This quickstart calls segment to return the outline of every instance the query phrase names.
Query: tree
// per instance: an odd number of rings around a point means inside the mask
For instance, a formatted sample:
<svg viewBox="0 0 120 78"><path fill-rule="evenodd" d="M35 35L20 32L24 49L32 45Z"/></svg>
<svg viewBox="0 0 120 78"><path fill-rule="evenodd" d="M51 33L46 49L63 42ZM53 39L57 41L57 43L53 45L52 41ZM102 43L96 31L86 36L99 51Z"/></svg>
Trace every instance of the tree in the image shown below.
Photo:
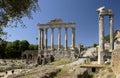
<svg viewBox="0 0 120 78"><path fill-rule="evenodd" d="M4 58L5 54L5 49L7 44L8 43L0 38L0 58Z"/></svg>
<svg viewBox="0 0 120 78"><path fill-rule="evenodd" d="M93 46L94 47L95 47L99 44L94 43Z"/></svg>
<svg viewBox="0 0 120 78"><path fill-rule="evenodd" d="M6 51L5 52L6 58L13 58L14 52L13 54L14 50L13 45L12 43L7 43L6 47Z"/></svg>
<svg viewBox="0 0 120 78"><path fill-rule="evenodd" d="M38 45L28 44L30 43L26 40L21 40L23 41L18 40L12 41L14 42L10 42L4 41L4 40L0 38L0 58L8 58L6 59L11 58L9 59L14 58L21 58L21 53L26 50L37 50L38 49Z"/></svg>
<svg viewBox="0 0 120 78"><path fill-rule="evenodd" d="M24 40L20 41L20 42L19 46L21 51L24 51L29 49L29 45L30 45L28 41L27 40Z"/></svg>
<svg viewBox="0 0 120 78"><path fill-rule="evenodd" d="M20 49L19 44L20 46L20 41L19 40L15 40L12 44L14 49L17 50L19 50Z"/></svg>
<svg viewBox="0 0 120 78"><path fill-rule="evenodd" d="M110 37L111 36L107 35L104 37L105 41L110 42Z"/></svg>
<svg viewBox="0 0 120 78"><path fill-rule="evenodd" d="M38 9L39 11L38 0L0 0L0 35L5 34L3 31L4 26L5 27L9 27L12 26L10 25L14 23L15 25L12 25L14 27L18 26L16 24L19 23L20 23L22 27L24 25L22 20L20 19L23 17L25 17L32 18L31 14L33 13L31 12L36 12Z"/></svg>
<svg viewBox="0 0 120 78"><path fill-rule="evenodd" d="M20 41L18 40L13 41L15 42L9 43L7 44L6 49L6 54L7 58L20 58L21 57L21 53L19 45L20 45Z"/></svg>
<svg viewBox="0 0 120 78"><path fill-rule="evenodd" d="M38 45L36 45L30 44L29 46L29 50L38 50Z"/></svg>

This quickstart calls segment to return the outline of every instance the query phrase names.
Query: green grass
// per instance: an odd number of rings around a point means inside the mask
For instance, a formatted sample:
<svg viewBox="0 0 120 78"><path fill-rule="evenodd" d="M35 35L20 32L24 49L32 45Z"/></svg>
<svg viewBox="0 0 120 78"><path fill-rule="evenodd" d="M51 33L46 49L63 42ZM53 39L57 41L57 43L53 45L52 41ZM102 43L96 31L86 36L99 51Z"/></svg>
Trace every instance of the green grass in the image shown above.
<svg viewBox="0 0 120 78"><path fill-rule="evenodd" d="M103 78L105 76L111 76L108 78L116 78L114 73L113 72L112 68L108 65L106 67L101 69L98 73L93 73L92 76L93 74L93 78L101 78L99 77Z"/></svg>
<svg viewBox="0 0 120 78"><path fill-rule="evenodd" d="M61 71L62 72L59 72L55 78L65 78L63 77L68 75L68 70L71 68L68 66L64 66Z"/></svg>
<svg viewBox="0 0 120 78"><path fill-rule="evenodd" d="M64 65L72 62L73 61L69 58L61 58L63 59L58 59L54 62L51 63L54 65L59 66L60 65Z"/></svg>
<svg viewBox="0 0 120 78"><path fill-rule="evenodd" d="M46 72L54 71L56 68L60 66L61 68L60 67L61 71L57 74L56 78L64 78L64 76L69 75L74 75L72 74L74 73L70 74L67 72L73 67L67 66L65 65L72 62L75 61L69 58L57 58L56 61L53 62L45 65L40 65L36 67L33 67L30 72L23 73L23 75L19 78L34 78L38 76L38 77ZM23 65L20 61L19 66L25 65L24 64ZM1 70L3 71L2 67Z"/></svg>

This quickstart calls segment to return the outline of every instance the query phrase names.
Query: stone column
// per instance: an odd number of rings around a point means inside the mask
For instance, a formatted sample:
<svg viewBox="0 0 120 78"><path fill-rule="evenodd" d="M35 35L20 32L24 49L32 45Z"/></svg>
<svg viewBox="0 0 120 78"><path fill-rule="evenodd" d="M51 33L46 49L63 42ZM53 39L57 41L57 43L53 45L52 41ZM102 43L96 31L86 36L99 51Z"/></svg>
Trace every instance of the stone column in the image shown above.
<svg viewBox="0 0 120 78"><path fill-rule="evenodd" d="M40 30L40 41L41 39L40 43L41 43L40 45L42 50L42 29L41 27Z"/></svg>
<svg viewBox="0 0 120 78"><path fill-rule="evenodd" d="M67 32L68 28L65 28L65 50L67 50L68 46L68 30Z"/></svg>
<svg viewBox="0 0 120 78"><path fill-rule="evenodd" d="M58 28L58 50L60 50L61 46L61 28Z"/></svg>
<svg viewBox="0 0 120 78"><path fill-rule="evenodd" d="M41 47L41 29L39 27L39 31L38 42L38 53L40 53Z"/></svg>
<svg viewBox="0 0 120 78"><path fill-rule="evenodd" d="M98 57L98 64L104 64L104 16L100 15L99 16L99 44Z"/></svg>
<svg viewBox="0 0 120 78"><path fill-rule="evenodd" d="M48 42L47 44L48 41L48 28L46 28L45 31L45 47L46 51L47 49L48 44L47 46Z"/></svg>
<svg viewBox="0 0 120 78"><path fill-rule="evenodd" d="M41 50L45 49L44 48L44 29L41 29Z"/></svg>
<svg viewBox="0 0 120 78"><path fill-rule="evenodd" d="M114 42L113 39L114 41L113 34L114 30L112 29L114 29L113 24L113 17L115 16L112 15L108 18L110 18L110 50L112 51L114 48Z"/></svg>
<svg viewBox="0 0 120 78"><path fill-rule="evenodd" d="M75 28L72 28L72 49L76 48L75 47Z"/></svg>
<svg viewBox="0 0 120 78"><path fill-rule="evenodd" d="M51 50L55 49L54 48L54 28L51 28L51 33L52 31L51 36Z"/></svg>

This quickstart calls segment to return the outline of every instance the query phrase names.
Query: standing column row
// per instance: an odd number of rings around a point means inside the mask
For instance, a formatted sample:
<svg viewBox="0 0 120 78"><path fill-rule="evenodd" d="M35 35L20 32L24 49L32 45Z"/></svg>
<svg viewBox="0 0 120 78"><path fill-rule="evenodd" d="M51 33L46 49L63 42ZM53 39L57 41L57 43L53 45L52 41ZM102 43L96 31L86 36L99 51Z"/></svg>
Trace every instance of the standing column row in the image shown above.
<svg viewBox="0 0 120 78"><path fill-rule="evenodd" d="M44 49L44 47L47 51L48 47L47 48L48 45L48 28L42 29L44 28L40 28L39 31L39 51ZM54 28L51 28L51 50L55 49L54 48ZM62 49L61 48L61 28L58 28L58 50ZM66 26L65 31L65 50L67 50L68 46L68 29ZM72 49L74 49L75 45L75 28L72 28ZM45 32L45 46L44 43L44 30Z"/></svg>
<svg viewBox="0 0 120 78"><path fill-rule="evenodd" d="M40 28L39 31L39 48L38 46L39 53L41 52L39 51L44 49L44 29L42 28ZM45 48L47 49L47 29L45 29Z"/></svg>
<svg viewBox="0 0 120 78"><path fill-rule="evenodd" d="M103 15L99 15L99 45L98 58L98 64L104 64L104 56L105 52L104 54L105 49L104 42L104 16ZM113 24L113 15L111 15L109 16L110 20L110 50L111 52L114 48L113 34L113 27L114 29Z"/></svg>

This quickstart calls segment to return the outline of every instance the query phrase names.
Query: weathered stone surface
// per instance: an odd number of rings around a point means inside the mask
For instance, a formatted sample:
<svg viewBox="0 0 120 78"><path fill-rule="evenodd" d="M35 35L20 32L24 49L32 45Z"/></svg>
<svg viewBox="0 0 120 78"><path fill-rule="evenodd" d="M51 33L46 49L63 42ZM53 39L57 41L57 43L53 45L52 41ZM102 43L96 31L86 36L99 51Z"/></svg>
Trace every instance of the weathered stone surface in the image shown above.
<svg viewBox="0 0 120 78"><path fill-rule="evenodd" d="M104 16L109 16L110 22L109 21L110 25L110 49L111 51L115 48L114 47L113 43L114 45L113 40L113 16L114 16L112 12L112 10L108 9L107 9L104 7L99 7L101 8L97 9L97 13L99 14L99 43L98 56L98 64L104 64L104 54L105 50L104 43Z"/></svg>
<svg viewBox="0 0 120 78"><path fill-rule="evenodd" d="M61 71L61 69L56 69L50 72L47 72L45 73L41 76L38 78L54 78L54 76L57 76L55 75Z"/></svg>
<svg viewBox="0 0 120 78"><path fill-rule="evenodd" d="M112 67L114 74L115 72L116 78L120 78L120 49L117 49L113 51L112 56Z"/></svg>

